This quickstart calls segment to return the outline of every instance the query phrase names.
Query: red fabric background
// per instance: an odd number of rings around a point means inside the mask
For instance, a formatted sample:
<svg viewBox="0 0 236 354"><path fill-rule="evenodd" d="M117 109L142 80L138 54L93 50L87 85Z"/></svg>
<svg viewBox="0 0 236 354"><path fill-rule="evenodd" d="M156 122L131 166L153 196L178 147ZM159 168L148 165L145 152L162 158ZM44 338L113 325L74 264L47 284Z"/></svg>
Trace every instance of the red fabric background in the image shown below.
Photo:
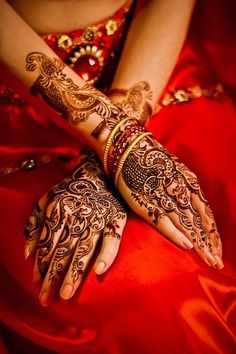
<svg viewBox="0 0 236 354"><path fill-rule="evenodd" d="M168 87L186 87L198 84L204 87L220 82L229 90L218 99L198 98L189 103L163 109L149 121L149 128L160 142L182 159L198 176L216 217L223 244L225 269L219 271L205 266L192 251L182 251L165 239L142 219L130 213L118 256L111 270L104 277L98 277L90 270L82 288L71 301L56 300L49 308L43 308L38 301L38 290L32 282L32 263L24 261L22 229L35 201L54 184L62 179L71 168L71 163L58 163L52 166L42 167L28 173L20 172L0 180L0 207L1 213L0 236L0 282L1 286L0 314L3 325L0 345L1 353L33 354L38 353L123 354L168 354L173 353L210 354L233 354L236 349L236 209L236 146L235 85L236 71L235 62L236 56L235 1L210 1L198 0L188 38ZM41 151L53 154L69 153L75 159L78 155L78 144L76 140L30 108L24 109L2 104L0 125L1 163L17 161L23 156Z"/></svg>

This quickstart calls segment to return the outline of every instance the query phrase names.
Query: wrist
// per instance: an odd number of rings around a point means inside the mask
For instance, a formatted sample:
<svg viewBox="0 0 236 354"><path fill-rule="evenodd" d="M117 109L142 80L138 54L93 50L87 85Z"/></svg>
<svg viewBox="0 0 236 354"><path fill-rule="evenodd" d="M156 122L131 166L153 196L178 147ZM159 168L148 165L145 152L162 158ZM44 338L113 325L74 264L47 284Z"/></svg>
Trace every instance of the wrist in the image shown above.
<svg viewBox="0 0 236 354"><path fill-rule="evenodd" d="M128 117L126 117L117 124L113 129L110 134L108 138L105 146L103 162L104 162L104 169L107 175L111 175L116 185L117 185L120 173L123 165L127 157L132 149L135 148L135 145L146 136L152 133L147 132L144 127L139 124L135 119L131 119Z"/></svg>
<svg viewBox="0 0 236 354"><path fill-rule="evenodd" d="M138 120L140 125L144 125L152 114L154 109L153 94L150 87L149 83L145 81L140 81L135 84L128 89L118 88L113 87L110 91L109 96L110 100L116 105L120 108L131 118Z"/></svg>

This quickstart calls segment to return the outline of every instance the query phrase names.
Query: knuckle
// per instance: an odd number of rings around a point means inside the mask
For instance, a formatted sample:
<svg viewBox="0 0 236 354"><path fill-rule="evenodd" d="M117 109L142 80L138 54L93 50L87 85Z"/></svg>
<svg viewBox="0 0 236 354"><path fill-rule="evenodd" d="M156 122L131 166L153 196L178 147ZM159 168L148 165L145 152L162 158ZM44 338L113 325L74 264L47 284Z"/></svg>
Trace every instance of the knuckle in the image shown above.
<svg viewBox="0 0 236 354"><path fill-rule="evenodd" d="M119 234L116 230L112 230L108 229L110 230L105 230L103 234L104 240L105 240L104 242L108 243L108 239L109 240L109 244L112 243L117 243L117 241L120 241L122 235L119 231Z"/></svg>
<svg viewBox="0 0 236 354"><path fill-rule="evenodd" d="M163 212L160 212L158 215L157 220L158 218L158 223L168 227L169 228L174 227L174 226L170 221L169 217Z"/></svg>

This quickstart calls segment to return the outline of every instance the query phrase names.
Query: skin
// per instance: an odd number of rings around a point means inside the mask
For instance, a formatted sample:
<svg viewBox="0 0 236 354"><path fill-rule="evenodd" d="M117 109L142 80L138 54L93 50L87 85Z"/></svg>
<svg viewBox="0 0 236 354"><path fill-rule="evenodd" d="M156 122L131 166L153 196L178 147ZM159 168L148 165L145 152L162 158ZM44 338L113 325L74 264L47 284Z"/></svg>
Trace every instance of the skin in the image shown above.
<svg viewBox="0 0 236 354"><path fill-rule="evenodd" d="M145 125L148 119L152 114L152 108L151 101L153 96L153 92L151 90L150 84L146 81L140 81L135 84L128 90L120 89L112 89L109 97L111 98L114 103L120 108L132 119L136 119L140 125Z"/></svg>
<svg viewBox="0 0 236 354"><path fill-rule="evenodd" d="M90 85L85 85L81 88L74 84L72 80L67 80L63 73L63 66L56 60L49 60L49 58L41 53L35 52L29 54L26 59L27 62L26 69L30 71L38 70L39 76L35 82L33 88L36 94L40 94L43 99L56 110L60 112L63 118L70 121L74 125L78 126L82 123L86 122L94 112L101 112L100 115L103 119L101 123L91 133L97 140L107 126L112 130L120 119L127 116L122 111L111 105L107 99L96 90L88 87ZM206 236L206 226L208 219L204 222L204 212L199 213L203 206L189 199L194 198L188 193L202 196L200 200L207 205L197 181L193 174L182 163L182 172L177 174L178 178L174 179L172 183L169 183L169 189L162 188L160 192L163 194L168 203L172 203L169 190L174 185L177 191L176 196L171 195L175 200L170 213L159 200L159 206L166 216L165 220L168 220L160 230L161 221L159 220L155 223L157 228L175 243L179 245L190 246L188 238L195 243L200 237L202 233L201 241L195 249L202 259L209 265L214 265L218 264L218 268L222 268L221 255L221 244L218 242L215 248L213 243L209 243ZM156 179L159 179L159 169L163 170L163 166L156 164L144 166L148 177L154 173ZM171 171L168 171L168 165L174 165L175 157L171 154L167 152L168 157L162 161L166 164L167 173L180 172L180 167L173 166ZM118 188L126 201L131 208L138 197L133 193L124 193L124 186ZM149 209L150 199L147 203L139 202L145 208L141 208L139 214L145 218L149 223L154 221L146 217ZM136 162L136 168L130 168L132 180L133 178L136 186L136 175L137 171L141 171L140 163ZM219 238L216 228L212 227L211 231L214 238ZM178 195L179 192L188 202L186 206L181 204L182 200ZM151 196L154 206L159 190L156 194L152 193ZM189 185L185 182L189 179L188 175L192 175L193 182ZM151 143L143 145L145 151L151 148ZM153 146L158 146L158 144L153 138ZM196 189L191 188L193 184L197 185ZM145 86L142 84L140 90L144 90ZM137 213L136 204L133 208ZM187 219L183 222L184 214ZM205 208L205 214L207 215L206 210L210 208ZM143 133L138 132L137 136ZM199 232L198 238L196 232ZM200 247L202 252L199 252Z"/></svg>
<svg viewBox="0 0 236 354"><path fill-rule="evenodd" d="M79 28L84 28L88 25L103 20L114 13L126 3L126 0L104 0L100 1L94 0L61 0L57 1L53 0L49 0L45 1L41 0L8 0L7 2L11 5L30 27L34 29L37 34L44 35L50 33L58 33L69 32ZM50 21L45 21L45 14L50 14ZM97 10L92 12L91 8Z"/></svg>
<svg viewBox="0 0 236 354"><path fill-rule="evenodd" d="M30 90L37 99L33 101L37 107L37 103L48 105L48 117L58 123L63 120L66 126L70 126L80 139L93 149L102 160L107 139L112 130L120 120L127 116L125 110L127 105L116 105L114 99L110 100L103 94L87 84L69 68L65 66L35 33L3 0L0 4L0 34L0 59ZM166 182L152 194L152 201L149 195L145 195L145 202L141 203L140 198L140 191L134 190L131 181L127 176L130 166L127 161L124 165L118 187L123 197L131 208L137 210L138 214L159 230L173 242L180 246L189 249L194 243L194 249L207 265L215 265L219 268L223 268L221 245L215 223L210 215L208 205L194 176L181 162L176 163L176 158L168 152L163 152L158 142L149 137L149 141L141 140L139 145L135 147L138 170L143 173L143 166L156 180L157 185L162 185L152 170L155 166L169 173L178 172L179 178L173 179L168 187ZM143 108L135 104L133 109L142 112L147 103L153 108L160 93L172 70L185 36L194 2L173 0L169 2L168 12L164 1L149 1L147 6L141 5L131 26L125 49L113 84L113 88L123 89L130 93L135 91L142 95ZM37 250L35 272L40 271L43 257L41 245L45 237L60 243L60 236L52 237L54 225L51 215L58 209L61 202L61 197L55 198L55 190L48 195L54 195L53 199L42 202L47 211L44 225L47 225L48 233L43 229L41 236L35 237ZM153 159L153 165L143 165L139 159L143 146L146 153L152 151L151 156L160 153L166 156L160 166L156 166ZM170 211L165 209L158 195L161 191L166 199L172 198L174 205ZM167 38L161 40L164 27L168 27L170 38L174 34L177 38L175 43ZM155 20L153 13L160 14L160 26L152 26ZM149 56L150 48L155 48L156 52L162 53L161 57ZM188 202L186 209L181 203L181 189ZM50 282L50 276L46 276L41 296ZM56 216L64 220L69 214L62 207L63 213ZM53 265L53 258L48 258L47 263L48 271ZM127 98L133 95L129 95L125 98L130 112L131 101ZM174 11L177 5L181 6L183 2L182 12ZM135 60L141 48L143 53L140 60ZM145 188L148 183L144 173L142 180ZM135 38L135 32L138 28L143 31ZM158 37L153 34L153 28L160 32ZM144 96L148 84L149 97ZM195 181L196 189L193 188L190 179ZM81 237L88 240L90 233ZM93 246L97 242L93 234ZM141 82L147 82L144 86L139 86ZM165 166L174 165L170 170ZM156 65L149 60L157 60ZM145 23L140 26L141 18ZM53 202L54 208L48 208ZM150 205L152 214L148 213ZM45 209L40 204L40 210ZM69 223L69 230L73 227ZM11 31L8 30L11 22ZM136 172L132 172L134 178ZM181 13L180 17L175 14ZM92 246L91 252L95 251ZM185 223L180 222L184 219Z"/></svg>
<svg viewBox="0 0 236 354"><path fill-rule="evenodd" d="M31 216L25 229L26 244L25 251L26 258L36 252L36 259L34 269L34 280L39 283L43 280L39 297L42 304L46 306L58 291L63 299L68 299L72 297L79 286L83 278L97 245L98 240L102 237L102 245L94 267L97 274L103 273L112 265L118 252L122 234L127 218L126 212L121 202L106 186L106 177L96 156L92 151L88 150L82 154L78 165L73 173L59 184L53 187L50 192L43 196L37 204Z"/></svg>
<svg viewBox="0 0 236 354"><path fill-rule="evenodd" d="M222 268L224 264L221 262L222 252L222 247L220 238L212 212L207 201L204 196L197 179L196 175L192 172L172 154L168 151L152 137L150 136L142 139L136 144L124 162L120 176L118 186L123 197L132 208L150 223L154 224L157 229L168 238L179 246L188 246L186 239L181 237L181 233L185 235L191 242L196 252L204 261L208 265L212 265ZM179 234L178 238L175 237Z"/></svg>
<svg viewBox="0 0 236 354"><path fill-rule="evenodd" d="M181 50L187 33L192 12L195 4L195 0L138 0L135 12L127 37L118 67L111 88L116 89L129 90L138 83L142 81L147 82L150 86L152 93L152 97L148 100L154 112L156 105L168 81L173 70ZM118 95L111 95L110 98L115 103L120 101Z"/></svg>

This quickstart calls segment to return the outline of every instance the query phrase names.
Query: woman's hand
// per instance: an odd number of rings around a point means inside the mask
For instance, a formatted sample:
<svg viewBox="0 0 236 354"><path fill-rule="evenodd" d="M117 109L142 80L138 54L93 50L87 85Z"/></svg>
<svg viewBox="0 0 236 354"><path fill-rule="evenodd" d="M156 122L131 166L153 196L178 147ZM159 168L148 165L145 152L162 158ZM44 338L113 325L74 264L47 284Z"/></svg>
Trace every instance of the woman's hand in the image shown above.
<svg viewBox="0 0 236 354"><path fill-rule="evenodd" d="M114 89L114 88L110 91L109 98L112 102L124 112L129 118L134 119L138 121L140 125L144 125L148 119L152 114L153 109L152 108L151 101L153 97L153 94L149 83L145 81L139 81L127 90L123 89Z"/></svg>
<svg viewBox="0 0 236 354"><path fill-rule="evenodd" d="M169 152L151 136L146 136L135 145L125 160L120 174L118 178L118 187L120 192L130 207L136 212L153 225L164 235L177 245L183 248L193 248L206 264L215 266L218 268L223 268L222 258L222 249L221 242L214 218L211 210L204 196L200 187L196 176L188 168Z"/></svg>
<svg viewBox="0 0 236 354"><path fill-rule="evenodd" d="M43 305L47 305L50 299L60 287L60 296L65 299L71 298L80 284L86 269L94 253L99 238L103 237L102 247L95 263L95 273L100 274L106 271L112 264L117 254L121 238L127 217L124 208L118 199L106 188L105 176L95 155L91 151L88 156L83 156L77 168L71 177L67 178L57 185L46 195L42 197L29 220L25 233L27 240L25 251L26 257L36 249L36 260L34 270L35 281L44 278L39 299Z"/></svg>

